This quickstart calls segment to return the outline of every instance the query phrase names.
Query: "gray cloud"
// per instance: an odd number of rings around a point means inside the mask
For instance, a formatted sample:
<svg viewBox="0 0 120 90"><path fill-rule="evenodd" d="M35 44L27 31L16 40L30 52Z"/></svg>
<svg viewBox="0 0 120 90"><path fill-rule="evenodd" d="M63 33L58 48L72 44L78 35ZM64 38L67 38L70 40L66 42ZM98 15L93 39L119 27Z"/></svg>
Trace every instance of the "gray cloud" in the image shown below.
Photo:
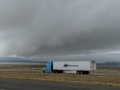
<svg viewBox="0 0 120 90"><path fill-rule="evenodd" d="M118 0L5 0L0 0L0 51L0 56L19 55L17 56L28 57L46 55L58 55L85 54L89 54L93 53L106 52L119 50L120 46L120 24L119 26L120 20L120 11L119 13L120 7L120 1Z"/></svg>

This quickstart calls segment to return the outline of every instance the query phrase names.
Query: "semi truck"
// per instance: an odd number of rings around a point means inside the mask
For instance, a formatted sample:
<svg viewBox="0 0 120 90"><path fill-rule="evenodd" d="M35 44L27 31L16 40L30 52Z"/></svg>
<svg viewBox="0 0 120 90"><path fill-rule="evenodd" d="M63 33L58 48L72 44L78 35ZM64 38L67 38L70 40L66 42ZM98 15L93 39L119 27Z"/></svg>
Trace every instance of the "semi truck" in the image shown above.
<svg viewBox="0 0 120 90"><path fill-rule="evenodd" d="M96 62L94 61L51 61L47 63L46 63L45 67L42 69L43 73L68 73L83 74L90 74L90 73L95 71L96 69Z"/></svg>

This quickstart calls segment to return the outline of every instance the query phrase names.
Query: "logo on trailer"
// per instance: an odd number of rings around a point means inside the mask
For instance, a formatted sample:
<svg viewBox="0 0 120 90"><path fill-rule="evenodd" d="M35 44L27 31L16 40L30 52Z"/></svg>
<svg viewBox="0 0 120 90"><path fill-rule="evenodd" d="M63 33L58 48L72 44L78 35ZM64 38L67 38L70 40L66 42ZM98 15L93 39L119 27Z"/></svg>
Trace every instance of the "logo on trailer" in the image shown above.
<svg viewBox="0 0 120 90"><path fill-rule="evenodd" d="M68 67L68 64L65 64L64 67Z"/></svg>
<svg viewBox="0 0 120 90"><path fill-rule="evenodd" d="M78 65L76 65L64 64L63 68L64 67L67 67L65 68L70 67L78 67Z"/></svg>

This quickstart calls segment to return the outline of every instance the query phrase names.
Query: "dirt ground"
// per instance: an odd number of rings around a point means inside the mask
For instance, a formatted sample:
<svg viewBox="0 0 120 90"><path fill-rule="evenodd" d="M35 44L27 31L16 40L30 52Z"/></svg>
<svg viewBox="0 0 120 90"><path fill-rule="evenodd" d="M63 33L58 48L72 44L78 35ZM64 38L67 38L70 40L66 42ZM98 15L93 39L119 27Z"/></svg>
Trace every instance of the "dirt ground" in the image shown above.
<svg viewBox="0 0 120 90"><path fill-rule="evenodd" d="M72 83L85 84L100 85L115 86L119 86L120 88L120 69L112 69L108 68L110 69L104 68L97 68L96 72L89 75L85 75L69 74L60 74L46 73L42 73L42 67L40 66L0 66L0 78L13 78L24 79L41 80L56 82L68 82Z"/></svg>

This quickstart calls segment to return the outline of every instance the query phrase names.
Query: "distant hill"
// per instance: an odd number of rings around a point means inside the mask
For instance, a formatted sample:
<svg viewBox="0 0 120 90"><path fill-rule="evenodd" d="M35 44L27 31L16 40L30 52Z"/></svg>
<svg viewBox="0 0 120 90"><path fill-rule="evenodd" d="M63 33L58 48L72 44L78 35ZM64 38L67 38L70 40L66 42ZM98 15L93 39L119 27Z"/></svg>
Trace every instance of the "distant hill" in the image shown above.
<svg viewBox="0 0 120 90"><path fill-rule="evenodd" d="M32 60L20 58L10 57L0 57L0 62L32 62Z"/></svg>
<svg viewBox="0 0 120 90"><path fill-rule="evenodd" d="M103 63L97 63L97 67L102 68L102 67L105 68L120 68L120 62L107 62Z"/></svg>
<svg viewBox="0 0 120 90"><path fill-rule="evenodd" d="M103 64L110 65L120 65L120 62L106 62Z"/></svg>

